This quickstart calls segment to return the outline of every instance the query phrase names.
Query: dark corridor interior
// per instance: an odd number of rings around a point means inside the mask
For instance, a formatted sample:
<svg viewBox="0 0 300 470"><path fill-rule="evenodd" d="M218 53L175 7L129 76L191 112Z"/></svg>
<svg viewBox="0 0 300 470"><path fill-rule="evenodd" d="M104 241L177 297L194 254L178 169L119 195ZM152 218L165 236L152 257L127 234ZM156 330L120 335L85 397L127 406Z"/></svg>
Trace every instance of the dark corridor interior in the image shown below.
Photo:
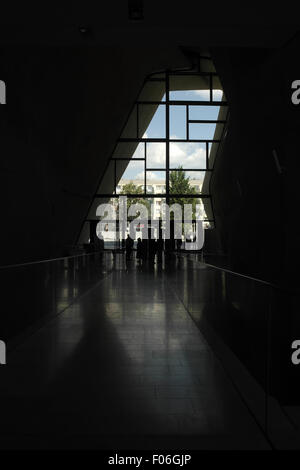
<svg viewBox="0 0 300 470"><path fill-rule="evenodd" d="M22 12L23 22L14 22L11 7L7 7L7 22L0 27L0 200L2 221L0 235L0 398L1 404L0 449L43 449L238 450L300 449L300 409L299 226L297 222L300 200L298 192L300 103L300 25L292 25L284 11L273 9L274 22L251 10L234 24L226 9L190 2L184 8L173 2L127 1L108 2L94 9L69 10L44 7L35 23L30 7ZM165 221L163 211L174 203L181 212L176 226L175 212ZM127 219L122 219L123 201Z"/></svg>

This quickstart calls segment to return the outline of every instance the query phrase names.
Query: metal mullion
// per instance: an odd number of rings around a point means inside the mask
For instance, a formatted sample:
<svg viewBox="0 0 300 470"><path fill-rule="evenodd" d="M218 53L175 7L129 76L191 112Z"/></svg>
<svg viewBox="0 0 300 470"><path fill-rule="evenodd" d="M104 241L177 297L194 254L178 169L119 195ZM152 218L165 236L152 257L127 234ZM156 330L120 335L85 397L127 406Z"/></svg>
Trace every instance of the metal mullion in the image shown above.
<svg viewBox="0 0 300 470"><path fill-rule="evenodd" d="M146 148L147 144L148 143L144 142L144 190L145 194L147 192L146 189L146 185L147 181L146 178L147 162L147 150Z"/></svg>
<svg viewBox="0 0 300 470"><path fill-rule="evenodd" d="M228 106L228 103L224 101L187 101L177 100L179 101L174 100L170 100L169 104L172 105L186 106L187 104L193 106ZM164 102L159 103L162 104L164 104Z"/></svg>
<svg viewBox="0 0 300 470"><path fill-rule="evenodd" d="M146 159L142 158L129 158L131 157L122 158L116 157L118 158L112 158L112 161L143 161Z"/></svg>
<svg viewBox="0 0 300 470"><path fill-rule="evenodd" d="M91 219L92 218L89 218L85 219L85 222L94 222L99 220L99 218ZM105 219L105 222L118 223L118 219L114 219L108 220L110 219ZM201 220L204 222L216 222L212 219L200 219ZM192 219L192 221L190 222L194 223L198 221L199 219Z"/></svg>
<svg viewBox="0 0 300 470"><path fill-rule="evenodd" d="M166 203L169 204L170 183L169 178L170 154L169 152L170 148L169 142L170 136L170 128L169 113L170 109L169 100L170 85L169 80L169 71L166 71L166 88L165 92L166 98L165 104L166 102L166 150Z"/></svg>
<svg viewBox="0 0 300 470"><path fill-rule="evenodd" d="M119 137L118 142L140 142L138 143L145 142L155 142L162 143L166 142L166 139L164 138L120 138Z"/></svg>
<svg viewBox="0 0 300 470"><path fill-rule="evenodd" d="M212 169L200 168L173 168L175 169L171 169L171 171L178 171L176 172L185 171L199 171L197 172L201 171L205 172L208 171L212 171ZM158 171L160 170L153 169L153 171Z"/></svg>
<svg viewBox="0 0 300 470"><path fill-rule="evenodd" d="M189 115L189 105L186 105L186 138L188 142L189 140L189 122L190 124Z"/></svg>
<svg viewBox="0 0 300 470"><path fill-rule="evenodd" d="M137 138L139 138L139 104L137 101L136 105L137 107L137 111L136 115L137 114L136 118L137 118L136 126L137 134Z"/></svg>
<svg viewBox="0 0 300 470"><path fill-rule="evenodd" d="M228 105L227 101L202 101L204 100L198 101L193 101L173 100L169 100L169 105L184 106L188 105L195 106L228 106ZM166 101L141 101L139 100L135 102L140 105L160 105L165 106L167 105Z"/></svg>
<svg viewBox="0 0 300 470"><path fill-rule="evenodd" d="M147 168L148 171L153 171L162 172L166 172L166 168L162 167L163 168ZM169 171L173 171L172 169Z"/></svg>
<svg viewBox="0 0 300 470"><path fill-rule="evenodd" d="M166 193L159 193L151 194L144 193L140 194L96 194L94 195L94 199L109 198L117 198L125 196L132 198L166 198ZM170 197L175 198L209 198L212 196L209 194L199 194L195 193L197 194L170 194Z"/></svg>
<svg viewBox="0 0 300 470"><path fill-rule="evenodd" d="M133 138L121 138L117 140L119 141L117 142L141 142L166 143L168 139L152 138L137 139ZM219 139L190 139L190 142L200 143L204 143L207 141L212 142L219 143L222 141ZM184 139L169 139L169 142L185 142L188 140Z"/></svg>
<svg viewBox="0 0 300 470"><path fill-rule="evenodd" d="M209 142L214 143L212 142L219 143L222 141L219 139L190 139L189 142L200 143L204 143L208 141ZM170 139L170 142L186 142L186 139Z"/></svg>
<svg viewBox="0 0 300 470"><path fill-rule="evenodd" d="M224 120L189 120L189 123L197 123L202 124L200 123L217 124L224 124L227 122Z"/></svg>

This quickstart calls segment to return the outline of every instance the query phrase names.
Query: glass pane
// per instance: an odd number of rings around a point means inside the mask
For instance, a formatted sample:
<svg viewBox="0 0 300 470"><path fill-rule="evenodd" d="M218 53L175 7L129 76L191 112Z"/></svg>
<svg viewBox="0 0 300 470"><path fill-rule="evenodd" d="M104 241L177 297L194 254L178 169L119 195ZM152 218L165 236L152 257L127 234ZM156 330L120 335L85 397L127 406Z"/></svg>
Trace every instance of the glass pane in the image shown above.
<svg viewBox="0 0 300 470"><path fill-rule="evenodd" d="M218 118L220 106L195 106L191 105L190 107L189 105L189 119L194 120L217 120Z"/></svg>
<svg viewBox="0 0 300 470"><path fill-rule="evenodd" d="M196 241L196 220L202 220L201 206L202 202L199 198L170 198L170 207L175 204L177 205L176 210L170 212L170 216L171 220L178 221L174 225L174 233L178 241L176 244L177 250L183 249L187 248L185 244ZM178 210L178 204L180 207L182 211ZM189 249L193 248L190 245Z"/></svg>
<svg viewBox="0 0 300 470"><path fill-rule="evenodd" d="M197 194L201 193L203 181L205 175L205 171L194 171L172 170L170 173L170 194Z"/></svg>
<svg viewBox="0 0 300 470"><path fill-rule="evenodd" d="M176 203L180 205L182 209L182 219L184 216L184 207L189 204L192 205L192 216L193 220L203 220L201 221L208 220L208 219L205 208L207 206L203 205L206 204L206 198L203 199L199 197L192 198L188 198L180 197L182 198L175 197L174 198L170 198L170 205Z"/></svg>
<svg viewBox="0 0 300 470"><path fill-rule="evenodd" d="M186 106L170 106L169 111L170 109L170 138L173 139L186 139Z"/></svg>
<svg viewBox="0 0 300 470"><path fill-rule="evenodd" d="M222 101L223 95L223 91L218 89L214 89L213 92L213 101Z"/></svg>
<svg viewBox="0 0 300 470"><path fill-rule="evenodd" d="M166 164L166 144L164 143L146 143L147 154L147 158L146 163L147 168L165 168Z"/></svg>
<svg viewBox="0 0 300 470"><path fill-rule="evenodd" d="M139 138L165 138L166 134L165 127L165 105L139 105L139 113L138 111L139 119Z"/></svg>
<svg viewBox="0 0 300 470"><path fill-rule="evenodd" d="M170 92L170 100L177 101L210 101L210 94L209 90L179 90L181 91L176 91Z"/></svg>
<svg viewBox="0 0 300 470"><path fill-rule="evenodd" d="M161 81L147 81L144 85L144 86L138 98L138 101L162 101L165 94L165 82Z"/></svg>
<svg viewBox="0 0 300 470"><path fill-rule="evenodd" d="M212 228L205 212L204 203L206 199L197 198L193 199L183 198L170 198L170 205L177 204L181 207L181 211L175 212L171 211L170 218L178 221L176 229L178 237L181 233L181 244L180 241L180 237L176 244L177 250L188 249L197 249L201 248L201 243L198 248L197 245L193 247L186 244L197 241L197 228L196 221L201 219L203 228ZM183 222L180 224L180 220Z"/></svg>
<svg viewBox="0 0 300 470"><path fill-rule="evenodd" d="M127 162L117 161L117 179L118 183L117 190L123 193L125 191L134 194L143 192L144 180L144 161L130 161L127 165Z"/></svg>
<svg viewBox="0 0 300 470"><path fill-rule="evenodd" d="M191 123L189 126L189 133L190 139L201 139L210 140L214 139L215 130L216 128L216 124L199 124ZM223 124L218 124L220 131L223 126Z"/></svg>
<svg viewBox="0 0 300 470"><path fill-rule="evenodd" d="M205 176L205 171L187 171L186 174L189 179L189 183L191 188L197 193L201 192L202 188L203 181Z"/></svg>
<svg viewBox="0 0 300 470"><path fill-rule="evenodd" d="M170 144L170 168L177 168L181 165L183 168L196 169L206 169L206 143L190 143L180 142L176 143L172 142Z"/></svg>
<svg viewBox="0 0 300 470"><path fill-rule="evenodd" d="M152 201L152 218L156 220L162 218L162 205L166 203L166 199L164 198L154 198L150 201ZM156 237L157 239L157 236Z"/></svg>
<svg viewBox="0 0 300 470"><path fill-rule="evenodd" d="M146 192L151 194L155 194L159 193L160 194L165 193L166 187L166 172L164 171L147 171L146 174Z"/></svg>
<svg viewBox="0 0 300 470"><path fill-rule="evenodd" d="M127 142L119 142L116 147L114 152L112 156L112 158L125 158L123 159L130 158L144 158L144 147L145 143Z"/></svg>

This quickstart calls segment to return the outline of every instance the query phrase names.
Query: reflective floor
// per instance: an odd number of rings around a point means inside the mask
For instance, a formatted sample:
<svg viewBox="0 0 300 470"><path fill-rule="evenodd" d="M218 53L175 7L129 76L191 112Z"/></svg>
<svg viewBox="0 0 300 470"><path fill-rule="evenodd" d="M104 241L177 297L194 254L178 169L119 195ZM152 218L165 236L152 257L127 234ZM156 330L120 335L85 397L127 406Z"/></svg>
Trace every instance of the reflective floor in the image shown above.
<svg viewBox="0 0 300 470"><path fill-rule="evenodd" d="M163 265L141 266L134 260L126 264L122 255L115 255L115 269L75 303L32 335L16 349L7 355L7 365L1 369L0 399L1 409L0 448L35 448L164 449L267 449L268 445L260 430L228 378L221 365L177 295L170 281L170 275Z"/></svg>

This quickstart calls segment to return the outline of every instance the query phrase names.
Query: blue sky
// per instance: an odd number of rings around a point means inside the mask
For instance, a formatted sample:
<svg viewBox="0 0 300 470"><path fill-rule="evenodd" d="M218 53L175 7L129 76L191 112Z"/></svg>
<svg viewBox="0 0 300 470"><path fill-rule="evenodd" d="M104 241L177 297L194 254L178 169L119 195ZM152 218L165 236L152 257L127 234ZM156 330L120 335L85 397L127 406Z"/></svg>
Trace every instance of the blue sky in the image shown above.
<svg viewBox="0 0 300 470"><path fill-rule="evenodd" d="M197 143L185 143L170 143L170 166L176 168L181 165L185 168L194 169L205 168L205 161L206 157L205 148L205 144ZM172 139L186 139L186 110L185 106L172 106L170 109L170 135ZM165 138L165 105L159 106L148 127L144 136L150 138ZM164 166L165 162L165 143L151 143L147 144L148 168L160 168ZM214 120L218 118L219 106L190 106L189 111L189 118L196 120L204 119L207 120ZM170 100L209 101L209 90L198 91L178 91L170 92ZM189 130L191 139L212 139L214 134L215 124L190 124ZM132 160L123 175L122 179L143 179L143 162ZM161 171L153 171L151 170L147 172L147 179L150 184L152 179L165 179L165 173ZM195 179L203 179L204 172L187 172L189 177ZM143 144L138 146L133 158L142 157L144 156ZM219 102L222 98L222 92L219 90L214 90L214 100Z"/></svg>

